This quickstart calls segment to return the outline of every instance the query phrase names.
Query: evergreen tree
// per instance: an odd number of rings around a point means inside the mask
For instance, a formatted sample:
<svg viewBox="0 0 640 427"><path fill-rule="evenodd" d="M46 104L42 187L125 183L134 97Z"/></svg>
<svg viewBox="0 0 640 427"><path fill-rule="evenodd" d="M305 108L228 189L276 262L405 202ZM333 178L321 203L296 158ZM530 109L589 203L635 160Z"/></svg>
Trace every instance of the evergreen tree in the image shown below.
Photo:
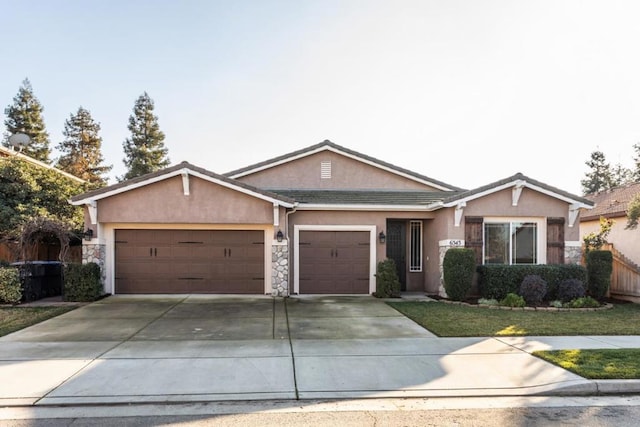
<svg viewBox="0 0 640 427"><path fill-rule="evenodd" d="M611 182L611 188L617 187L633 182L633 172L629 169L625 167L618 163L613 168L611 174L612 181Z"/></svg>
<svg viewBox="0 0 640 427"><path fill-rule="evenodd" d="M109 172L113 167L103 165L104 159L101 152L102 139L99 135L100 124L94 121L89 111L80 106L76 114L72 114L65 122L63 134L65 138L56 148L63 154L58 160L57 167L88 182L96 187L105 185L108 181L103 175Z"/></svg>
<svg viewBox="0 0 640 427"><path fill-rule="evenodd" d="M585 163L591 170L585 174L585 179L581 180L581 184L583 189L583 194L591 194L606 190L611 188L614 181L610 164L606 160L604 153L600 151L595 151L591 153L591 159Z"/></svg>
<svg viewBox="0 0 640 427"><path fill-rule="evenodd" d="M632 178L633 182L640 182L640 143L633 144L633 148L635 152L635 156L633 157L634 161L634 165L635 167L633 171L632 169L633 176Z"/></svg>
<svg viewBox="0 0 640 427"><path fill-rule="evenodd" d="M25 79L19 89L18 93L13 99L13 104L8 106L4 111L6 117L4 122L7 131L4 136L3 141L4 146L9 147L8 137L16 133L23 133L29 136L31 140L30 144L22 149L23 154L44 162L49 164L50 148L49 136L46 130L42 114L44 109L37 98L35 97L29 80Z"/></svg>
<svg viewBox="0 0 640 427"><path fill-rule="evenodd" d="M158 117L153 114L154 108L154 102L145 91L136 101L134 106L133 113L129 118L129 123L128 128L131 133L131 137L126 139L123 144L125 155L124 163L128 170L121 180L129 179L159 170L168 166L170 162L167 156L168 152L164 145L165 134L159 130Z"/></svg>

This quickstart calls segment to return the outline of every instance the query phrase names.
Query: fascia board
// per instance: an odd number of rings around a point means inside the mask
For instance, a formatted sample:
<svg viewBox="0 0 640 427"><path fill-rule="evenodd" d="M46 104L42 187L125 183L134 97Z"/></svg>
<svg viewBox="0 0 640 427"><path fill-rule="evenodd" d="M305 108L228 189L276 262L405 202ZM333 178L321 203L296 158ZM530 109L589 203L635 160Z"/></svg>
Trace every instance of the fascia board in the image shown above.
<svg viewBox="0 0 640 427"><path fill-rule="evenodd" d="M516 183L516 180L481 192L470 195L470 196L454 200L454 201L442 204L442 207L448 207L457 206L459 203L471 201L491 194L500 191L513 187ZM528 188L571 204L575 204L579 207L583 207L589 209L593 208L593 207L573 199L547 189L537 186L525 181L524 186Z"/></svg>
<svg viewBox="0 0 640 427"><path fill-rule="evenodd" d="M296 209L298 211L306 210L321 211L432 211L431 206L419 205L420 206L412 205L355 205L319 204L299 204Z"/></svg>
<svg viewBox="0 0 640 427"><path fill-rule="evenodd" d="M445 191L452 189L445 187L433 183L399 171L395 169L384 166L380 164L346 152L330 146L322 146L310 151L293 156L265 165L230 176L230 178L236 179L242 177L268 169L324 151L330 151L386 171L403 177L419 183Z"/></svg>
<svg viewBox="0 0 640 427"><path fill-rule="evenodd" d="M284 207L293 207L294 204L276 199L270 197L250 190L209 176L192 170L188 168L183 168L178 170L142 181L91 197L72 202L73 205L82 205L113 196L124 192L143 187L150 184L161 181L181 175L186 172L188 174L219 185L251 196L266 201L280 205Z"/></svg>

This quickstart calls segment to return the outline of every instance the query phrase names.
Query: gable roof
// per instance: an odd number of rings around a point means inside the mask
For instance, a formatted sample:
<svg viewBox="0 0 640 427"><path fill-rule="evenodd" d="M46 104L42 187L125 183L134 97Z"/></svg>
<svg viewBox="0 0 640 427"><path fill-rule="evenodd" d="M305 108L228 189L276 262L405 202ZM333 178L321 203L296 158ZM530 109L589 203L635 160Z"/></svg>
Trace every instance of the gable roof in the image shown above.
<svg viewBox="0 0 640 427"><path fill-rule="evenodd" d="M462 189L394 165L341 146L328 140L326 140L318 144L280 156L252 165L223 174L230 178L236 179L289 162L324 151L331 151L362 162L372 166L412 180L417 182L431 186L439 190L448 191L460 191Z"/></svg>
<svg viewBox="0 0 640 427"><path fill-rule="evenodd" d="M79 183L86 183L86 181L76 176L64 171L57 168L51 165L35 159L29 156L23 154L17 151L12 150L2 146L0 146L0 157L15 157L42 168L51 170L61 175L66 177Z"/></svg>
<svg viewBox="0 0 640 427"><path fill-rule="evenodd" d="M293 199L254 187L234 180L193 165L187 162L183 162L171 167L141 176L82 194L75 196L70 199L71 203L75 205L82 205L129 191L160 181L184 174L197 177L205 180L249 195L263 200L279 204L286 207L293 207L295 203Z"/></svg>
<svg viewBox="0 0 640 427"><path fill-rule="evenodd" d="M546 184L526 176L521 173L517 173L510 177L479 187L475 189L454 194L444 199L441 203L441 207L450 207L455 206L462 202L470 201L509 188L519 186L529 188L568 203L577 205L580 208L591 209L593 206L593 202L583 197L578 196Z"/></svg>
<svg viewBox="0 0 640 427"><path fill-rule="evenodd" d="M595 207L585 216L581 218L581 221L588 221L598 219L602 216L609 218L616 217L625 217L627 213L627 208L628 204L634 196L640 194L640 182L636 182L601 192L588 195L585 197L595 203Z"/></svg>

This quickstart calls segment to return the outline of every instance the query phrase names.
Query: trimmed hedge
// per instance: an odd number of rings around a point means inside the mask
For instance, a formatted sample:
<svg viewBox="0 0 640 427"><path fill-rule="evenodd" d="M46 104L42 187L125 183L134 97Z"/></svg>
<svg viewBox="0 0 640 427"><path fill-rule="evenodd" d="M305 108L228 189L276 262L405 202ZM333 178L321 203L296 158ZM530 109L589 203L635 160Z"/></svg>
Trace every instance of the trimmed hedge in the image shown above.
<svg viewBox="0 0 640 427"><path fill-rule="evenodd" d="M601 299L605 297L609 289L611 282L611 277L613 265L613 257L611 251L603 250L592 250L587 253L586 260L588 275L587 287L589 295L596 299Z"/></svg>
<svg viewBox="0 0 640 427"><path fill-rule="evenodd" d="M376 291L373 295L378 298L400 298L401 284L398 277L395 261L392 259L386 259L377 263L376 282Z"/></svg>
<svg viewBox="0 0 640 427"><path fill-rule="evenodd" d="M484 298L501 300L505 298L508 293L518 293L519 288L525 277L529 275L539 275L547 284L547 293L544 300L555 300L557 296L558 284L564 280L569 279L577 279L586 283L587 277L587 271L585 267L574 264L521 265L507 265L489 264L477 266L478 278L478 287L480 295Z"/></svg>
<svg viewBox="0 0 640 427"><path fill-rule="evenodd" d="M0 270L0 303L15 304L19 303L22 298L22 288L18 269L10 267L2 267Z"/></svg>
<svg viewBox="0 0 640 427"><path fill-rule="evenodd" d="M470 290L473 282L473 278L475 267L475 253L472 249L466 248L451 248L445 252L443 263L444 287L448 297L453 300L460 301L466 297Z"/></svg>
<svg viewBox="0 0 640 427"><path fill-rule="evenodd" d="M79 301L88 302L97 300L103 293L103 287L101 281L101 276L99 264L94 263L80 264L76 263L70 263L65 266L64 271L64 291L63 293L65 301Z"/></svg>

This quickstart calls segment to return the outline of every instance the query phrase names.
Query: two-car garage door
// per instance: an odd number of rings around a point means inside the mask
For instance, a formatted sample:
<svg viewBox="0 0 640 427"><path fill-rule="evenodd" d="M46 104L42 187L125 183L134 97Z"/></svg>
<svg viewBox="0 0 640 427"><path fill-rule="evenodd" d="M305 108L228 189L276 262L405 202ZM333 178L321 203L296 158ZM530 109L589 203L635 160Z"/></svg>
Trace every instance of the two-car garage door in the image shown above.
<svg viewBox="0 0 640 427"><path fill-rule="evenodd" d="M261 294L265 292L264 267L264 232L260 230L130 230L120 229L115 231L115 292L120 294L133 293L230 293Z"/></svg>

